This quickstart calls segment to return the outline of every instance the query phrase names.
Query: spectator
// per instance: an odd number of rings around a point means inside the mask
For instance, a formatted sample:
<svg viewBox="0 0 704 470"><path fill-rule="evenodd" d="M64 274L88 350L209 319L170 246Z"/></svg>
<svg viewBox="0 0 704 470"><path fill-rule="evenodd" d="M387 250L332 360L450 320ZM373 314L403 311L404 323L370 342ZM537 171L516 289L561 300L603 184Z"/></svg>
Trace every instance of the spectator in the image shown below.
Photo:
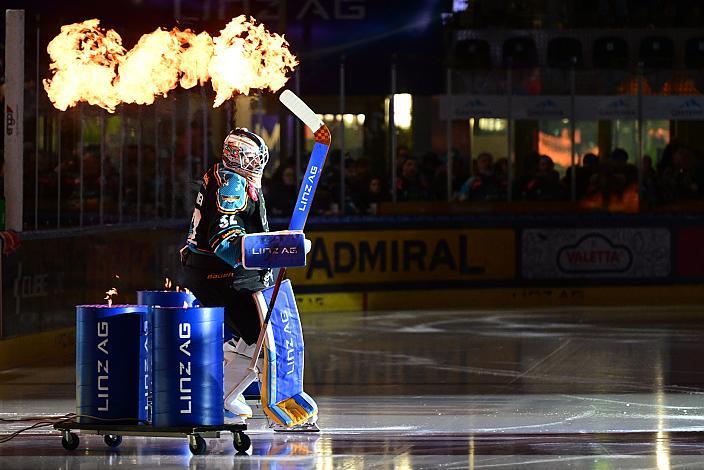
<svg viewBox="0 0 704 470"><path fill-rule="evenodd" d="M623 176L626 186L629 186L637 182L638 172L635 165L628 163L629 156L625 150L621 148L615 148L612 152L610 158L612 162L615 172Z"/></svg>
<svg viewBox="0 0 704 470"><path fill-rule="evenodd" d="M371 178L371 163L368 157L362 156L356 160L355 182L354 183L366 189L368 185Z"/></svg>
<svg viewBox="0 0 704 470"><path fill-rule="evenodd" d="M352 168L347 172L345 198L345 210L346 214L357 214L364 213L364 209L367 203L366 198L368 194L370 177L371 172L369 159L365 157L361 157L355 161L350 158L349 161Z"/></svg>
<svg viewBox="0 0 704 470"><path fill-rule="evenodd" d="M427 175L431 178L430 199L443 201L447 200L447 188L448 182L447 167L447 155L445 154L437 158L437 165L434 172ZM452 161L451 172L452 181L450 181L452 191L452 195L463 185L471 173L469 170L472 164L471 157L461 155L457 149L453 148L450 160Z"/></svg>
<svg viewBox="0 0 704 470"><path fill-rule="evenodd" d="M592 153L587 153L582 158L582 165L577 167L576 168L576 196L577 200L581 199L585 196L590 180L594 174L598 172L599 161L599 157ZM571 187L573 166L567 169L563 182L563 186L568 189Z"/></svg>
<svg viewBox="0 0 704 470"><path fill-rule="evenodd" d="M623 149L619 148L615 148L610 155L610 167L606 167L609 174L609 186L608 191L611 197L618 199L622 199L624 195L627 191L634 191L638 183L638 171L635 165L628 163L629 158L627 152Z"/></svg>
<svg viewBox="0 0 704 470"><path fill-rule="evenodd" d="M459 201L470 200L499 200L501 192L500 183L494 171L493 161L493 157L490 153L484 152L477 156L477 164L476 175L469 178L467 180L460 190L458 196Z"/></svg>
<svg viewBox="0 0 704 470"><path fill-rule="evenodd" d="M518 172L518 176L514 178L513 186L514 194L522 195L524 189L528 184L531 181L535 178L538 170L538 166L541 155L537 152L531 152L518 161L523 164L517 168Z"/></svg>
<svg viewBox="0 0 704 470"><path fill-rule="evenodd" d="M643 201L649 206L651 206L657 202L657 190L658 192L657 183L657 177L654 167L653 169L652 158L648 155L644 155L643 160L643 164L641 180L642 181L641 188L642 186L641 196Z"/></svg>
<svg viewBox="0 0 704 470"><path fill-rule="evenodd" d="M432 152L428 152L424 154L421 160L420 170L422 174L431 177L435 175L441 165L438 155Z"/></svg>
<svg viewBox="0 0 704 470"><path fill-rule="evenodd" d="M297 190L295 178L295 167L291 165L281 165L275 172L270 182L270 186L267 190L267 207L272 216L286 216L291 214L297 197Z"/></svg>
<svg viewBox="0 0 704 470"><path fill-rule="evenodd" d="M581 190L582 195L586 191L589 181L592 175L598 171L599 167L599 157L592 153L588 153L582 158L581 176L579 170L577 175L578 183L578 190Z"/></svg>
<svg viewBox="0 0 704 470"><path fill-rule="evenodd" d="M587 200L597 200L602 201L598 204L602 207L612 209L616 203L618 206L624 199L625 193L635 191L637 196L637 170L635 166L628 163L628 153L623 149L619 148L615 148L608 157L601 162L598 172L592 176L585 196Z"/></svg>
<svg viewBox="0 0 704 470"><path fill-rule="evenodd" d="M543 201L550 200L558 200L563 198L563 192L560 183L559 173L555 169L553 159L545 154L539 157L537 171L534 178L529 181L523 189L523 197L527 200L539 200Z"/></svg>
<svg viewBox="0 0 704 470"><path fill-rule="evenodd" d="M400 177L396 180L397 199L400 201L426 201L428 198L428 186L423 175L419 174L417 160L413 157L407 157L402 165Z"/></svg>
<svg viewBox="0 0 704 470"><path fill-rule="evenodd" d="M499 186L499 199L504 199L507 195L508 184L509 176L508 159L504 157L505 158L498 159L494 166L494 171L496 175Z"/></svg>
<svg viewBox="0 0 704 470"><path fill-rule="evenodd" d="M379 203L389 200L388 195L383 185L381 178L377 176L374 176L369 180L367 192L358 198L357 207L360 214L367 214L372 215L377 213Z"/></svg>
<svg viewBox="0 0 704 470"><path fill-rule="evenodd" d="M662 171L660 177L660 191L662 202L669 203L676 201L697 198L701 193L701 181L699 181L700 174L697 170L695 151L683 146L679 146L672 150L667 161L663 161Z"/></svg>

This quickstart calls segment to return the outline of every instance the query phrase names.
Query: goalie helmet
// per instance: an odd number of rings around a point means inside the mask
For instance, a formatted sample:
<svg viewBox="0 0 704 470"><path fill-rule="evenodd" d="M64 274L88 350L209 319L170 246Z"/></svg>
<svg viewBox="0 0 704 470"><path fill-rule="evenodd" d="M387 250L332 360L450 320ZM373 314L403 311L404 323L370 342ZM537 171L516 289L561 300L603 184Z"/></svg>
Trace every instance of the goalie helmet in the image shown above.
<svg viewBox="0 0 704 470"><path fill-rule="evenodd" d="M269 154L267 146L261 137L245 128L236 128L228 133L224 141L222 162L226 168L241 174L249 179L260 179L262 175L269 158Z"/></svg>

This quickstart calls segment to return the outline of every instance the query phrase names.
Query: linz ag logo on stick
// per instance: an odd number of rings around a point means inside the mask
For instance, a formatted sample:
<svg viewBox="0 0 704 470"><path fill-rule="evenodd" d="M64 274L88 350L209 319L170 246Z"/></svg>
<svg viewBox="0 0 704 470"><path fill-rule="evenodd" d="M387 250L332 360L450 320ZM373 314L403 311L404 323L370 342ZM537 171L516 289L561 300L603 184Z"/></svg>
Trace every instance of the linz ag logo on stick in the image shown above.
<svg viewBox="0 0 704 470"><path fill-rule="evenodd" d="M310 197L314 187L315 183L316 176L318 172L318 166L312 166L309 174L306 179L306 183L305 183L303 188L303 192L299 200L299 204L298 211L305 211L310 201Z"/></svg>
<svg viewBox="0 0 704 470"><path fill-rule="evenodd" d="M12 108L8 105L6 105L6 135L11 136L9 135L13 135L16 122L14 118L14 112Z"/></svg>

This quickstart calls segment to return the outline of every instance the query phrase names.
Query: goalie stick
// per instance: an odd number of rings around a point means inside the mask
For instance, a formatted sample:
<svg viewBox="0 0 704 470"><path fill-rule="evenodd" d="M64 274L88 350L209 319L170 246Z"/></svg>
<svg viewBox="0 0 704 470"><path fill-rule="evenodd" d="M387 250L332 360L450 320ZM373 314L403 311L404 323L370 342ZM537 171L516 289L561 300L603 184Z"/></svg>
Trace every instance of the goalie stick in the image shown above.
<svg viewBox="0 0 704 470"><path fill-rule="evenodd" d="M311 207L314 196L331 142L331 133L327 127L310 108L309 106L290 90L284 90L278 99L314 133L315 144L301 185L289 225L287 230L303 230ZM274 287L265 318L263 320L259 336L254 353L249 365L250 373L256 373L256 362L261 352L268 324L275 305L281 283L285 277L286 267L280 269Z"/></svg>

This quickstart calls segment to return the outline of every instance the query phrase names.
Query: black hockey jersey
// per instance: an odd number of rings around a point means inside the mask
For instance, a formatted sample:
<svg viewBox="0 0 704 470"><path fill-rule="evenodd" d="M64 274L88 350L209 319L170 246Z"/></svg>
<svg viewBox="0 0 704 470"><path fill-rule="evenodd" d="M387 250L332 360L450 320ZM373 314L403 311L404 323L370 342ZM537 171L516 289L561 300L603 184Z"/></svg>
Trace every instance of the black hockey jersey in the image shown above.
<svg viewBox="0 0 704 470"><path fill-rule="evenodd" d="M200 190L197 196L192 219L187 239L187 249L194 253L212 258L211 262L200 263L213 266L213 271L235 271L243 277L252 277L261 275L259 271L246 271L241 265L241 238L244 234L251 233L265 232L269 230L264 199L261 189L249 187L246 178L226 168L221 163L217 163L204 174Z"/></svg>

